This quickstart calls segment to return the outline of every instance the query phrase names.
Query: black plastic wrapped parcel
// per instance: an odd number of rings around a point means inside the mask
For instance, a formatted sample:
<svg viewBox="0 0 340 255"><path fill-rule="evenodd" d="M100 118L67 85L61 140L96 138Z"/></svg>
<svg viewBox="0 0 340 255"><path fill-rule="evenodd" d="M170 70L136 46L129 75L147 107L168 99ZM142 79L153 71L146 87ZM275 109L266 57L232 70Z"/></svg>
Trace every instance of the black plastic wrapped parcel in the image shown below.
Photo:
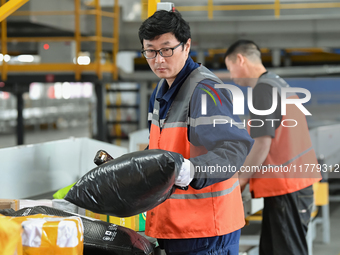
<svg viewBox="0 0 340 255"><path fill-rule="evenodd" d="M50 215L64 217L77 216L81 218L84 226L84 255L98 255L96 254L105 255L150 255L154 252L153 246L147 239L136 232L130 229L99 220L93 219L53 208L44 206L37 206L22 209L17 211L11 210L6 211L0 210L0 213L4 213L8 216L16 217L40 214Z"/></svg>
<svg viewBox="0 0 340 255"><path fill-rule="evenodd" d="M168 151L155 149L135 152L127 154L98 166L87 173L70 189L65 198L68 201L81 207L97 213L107 214L118 217L127 217L141 213L150 210L163 202L171 195L174 190L173 186L183 161L182 155Z"/></svg>

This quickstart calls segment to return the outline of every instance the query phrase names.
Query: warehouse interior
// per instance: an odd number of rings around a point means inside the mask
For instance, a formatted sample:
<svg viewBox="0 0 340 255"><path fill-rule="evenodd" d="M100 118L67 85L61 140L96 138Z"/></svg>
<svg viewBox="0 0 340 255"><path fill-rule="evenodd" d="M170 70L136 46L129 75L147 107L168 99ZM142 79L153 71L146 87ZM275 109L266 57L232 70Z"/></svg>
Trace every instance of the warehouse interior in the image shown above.
<svg viewBox="0 0 340 255"><path fill-rule="evenodd" d="M157 4L168 2L161 0L1 0L0 15L1 26L0 83L0 194L0 206L5 202L13 208L10 201L27 201L26 205L53 205L48 202L56 191L76 181L95 166L93 159L98 150L106 150L115 158L130 152L143 150L149 143L148 116L149 99L159 80L151 70L141 51L138 30L143 21L157 10ZM253 40L260 46L262 62L266 68L285 79L291 87L304 88L310 92L311 98L303 105L313 114L306 117L310 135L319 163L328 165L330 170L323 175L307 237L309 255L340 255L340 174L338 174L340 161L340 35L340 1L334 0L172 0L174 6L190 24L192 40L190 55L194 61L204 65L225 83L234 84L224 63L224 55L229 45L239 39ZM241 231L239 255L258 255L259 235L261 227L263 200L251 198L250 193L245 191L243 197L246 220L246 225ZM152 254L166 254L156 246ZM135 231L144 236L144 229L135 227ZM116 224L129 227L122 218ZM149 238L154 246L156 240ZM100 216L87 214L95 218ZM241 88L245 94L247 89Z"/></svg>

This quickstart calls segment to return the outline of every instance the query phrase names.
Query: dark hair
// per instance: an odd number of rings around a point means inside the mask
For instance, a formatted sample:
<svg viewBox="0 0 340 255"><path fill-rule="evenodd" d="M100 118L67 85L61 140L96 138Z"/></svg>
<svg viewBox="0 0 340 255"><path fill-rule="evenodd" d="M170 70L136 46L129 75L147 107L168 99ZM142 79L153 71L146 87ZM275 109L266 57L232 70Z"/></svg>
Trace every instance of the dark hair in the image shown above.
<svg viewBox="0 0 340 255"><path fill-rule="evenodd" d="M235 42L229 47L224 55L224 60L226 57L230 57L233 59L237 54L241 54L245 56L249 56L253 54L254 54L260 58L261 60L261 52L259 47L253 41L249 40L239 40Z"/></svg>
<svg viewBox="0 0 340 255"><path fill-rule="evenodd" d="M139 38L143 47L143 40L152 40L161 35L169 32L173 33L178 41L185 44L191 36L189 24L182 18L181 14L177 11L172 11L158 10L151 16L143 22L139 29Z"/></svg>

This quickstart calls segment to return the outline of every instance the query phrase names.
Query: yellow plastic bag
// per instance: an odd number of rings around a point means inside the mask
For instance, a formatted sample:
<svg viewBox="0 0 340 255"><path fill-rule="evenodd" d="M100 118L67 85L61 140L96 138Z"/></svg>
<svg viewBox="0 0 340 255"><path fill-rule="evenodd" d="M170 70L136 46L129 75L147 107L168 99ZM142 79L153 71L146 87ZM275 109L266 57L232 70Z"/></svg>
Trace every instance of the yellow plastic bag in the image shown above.
<svg viewBox="0 0 340 255"><path fill-rule="evenodd" d="M83 255L83 227L82 220L78 217L61 217L39 214L38 215L34 215L18 217L12 217L9 219L13 222L21 224L23 228L22 238L23 252L24 255Z"/></svg>
<svg viewBox="0 0 340 255"><path fill-rule="evenodd" d="M4 216L0 215L0 255L22 255L22 243L21 238L22 228L20 224L9 220L9 218Z"/></svg>

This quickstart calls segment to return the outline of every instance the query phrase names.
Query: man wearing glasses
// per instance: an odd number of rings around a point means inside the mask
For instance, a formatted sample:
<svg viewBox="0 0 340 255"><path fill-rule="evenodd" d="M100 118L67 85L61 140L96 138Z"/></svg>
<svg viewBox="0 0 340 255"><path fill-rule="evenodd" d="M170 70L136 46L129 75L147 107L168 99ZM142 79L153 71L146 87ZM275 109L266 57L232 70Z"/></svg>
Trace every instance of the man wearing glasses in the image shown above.
<svg viewBox="0 0 340 255"><path fill-rule="evenodd" d="M244 214L240 188L236 171L217 171L227 167L238 170L242 165L253 143L245 128L240 125L213 125L213 119L223 117L235 123L240 121L237 116L232 115L232 100L229 93L226 89L215 89L215 84L222 83L216 76L205 67L194 62L189 55L191 43L190 27L177 11L157 11L153 16L143 22L139 30L139 36L142 47L142 52L153 72L161 79L150 98L148 118L150 133L149 149L161 149L181 153L185 159L180 170L179 175L175 181L175 185L182 188L176 190L170 198L155 208L147 212L146 229L146 235L157 238L161 247L169 254L221 254L238 255L240 230L244 225ZM201 104L205 100L205 111L201 110ZM207 94L215 97L206 98Z"/></svg>

